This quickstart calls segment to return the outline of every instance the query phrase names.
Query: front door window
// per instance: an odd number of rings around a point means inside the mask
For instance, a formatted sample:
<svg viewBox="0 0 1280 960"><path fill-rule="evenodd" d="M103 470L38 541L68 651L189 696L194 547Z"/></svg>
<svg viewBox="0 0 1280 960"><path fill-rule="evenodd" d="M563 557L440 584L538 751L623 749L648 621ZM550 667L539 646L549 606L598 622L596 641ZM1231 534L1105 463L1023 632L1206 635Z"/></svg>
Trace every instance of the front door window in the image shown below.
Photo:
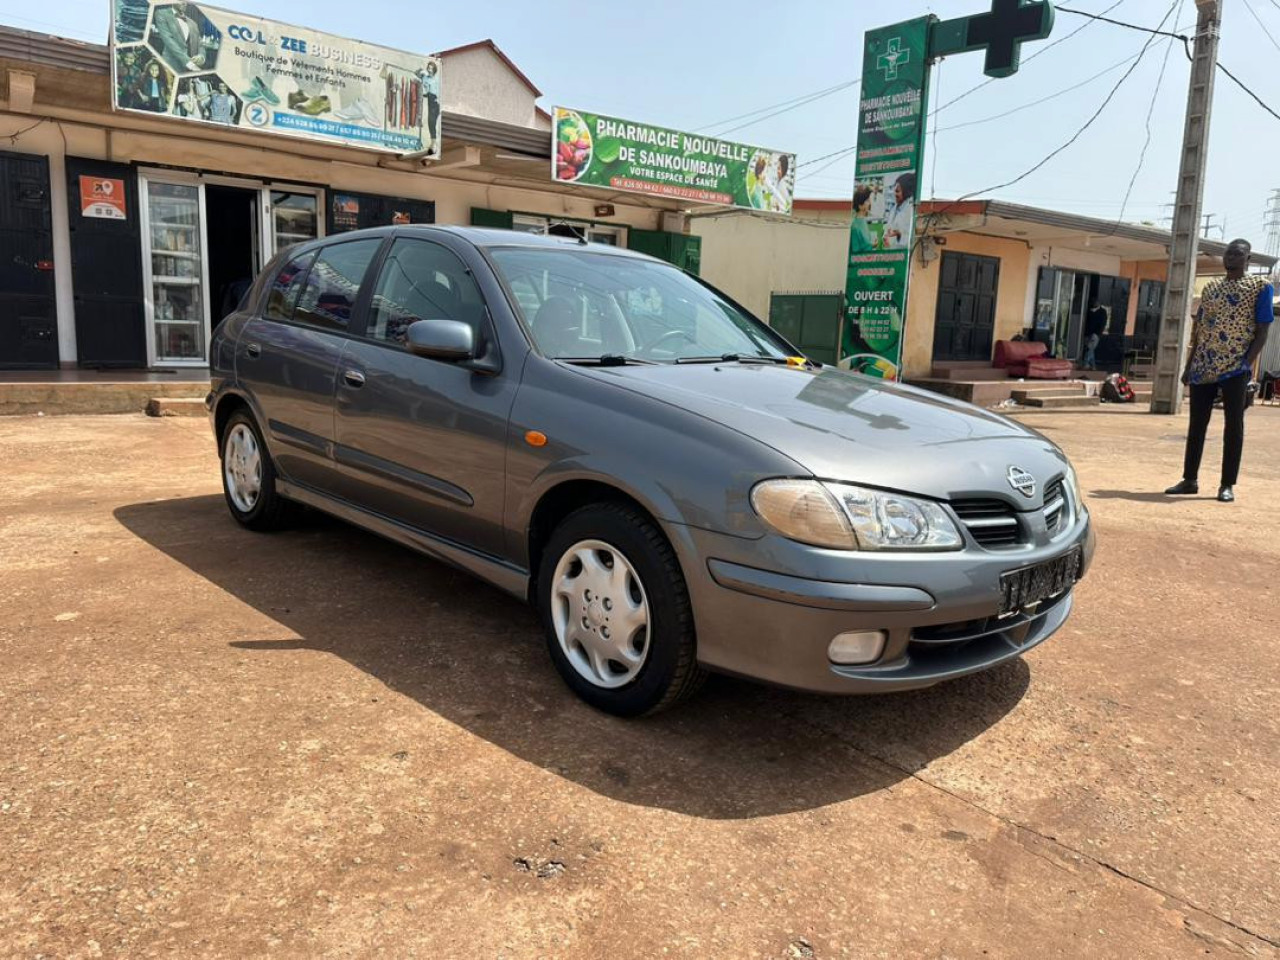
<svg viewBox="0 0 1280 960"><path fill-rule="evenodd" d="M295 244L314 239L320 236L319 197L313 193L270 190L271 222L275 252L280 252Z"/></svg>
<svg viewBox="0 0 1280 960"><path fill-rule="evenodd" d="M200 188L197 184L168 183L151 180L147 184L151 287L151 307L153 319L154 355L157 362L191 363L204 361L206 354L206 300L204 296Z"/></svg>

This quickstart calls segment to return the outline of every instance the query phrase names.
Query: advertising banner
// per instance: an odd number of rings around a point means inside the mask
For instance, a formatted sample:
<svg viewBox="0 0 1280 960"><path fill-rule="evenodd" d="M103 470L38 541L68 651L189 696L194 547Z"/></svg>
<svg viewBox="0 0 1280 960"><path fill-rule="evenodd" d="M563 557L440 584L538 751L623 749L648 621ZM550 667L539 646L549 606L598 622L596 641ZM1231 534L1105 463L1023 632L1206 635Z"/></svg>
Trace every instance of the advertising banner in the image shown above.
<svg viewBox="0 0 1280 960"><path fill-rule="evenodd" d="M192 122L253 129L294 137L395 152L431 151L432 158L440 155L440 59L416 55L231 12L200 3L159 0L112 0L113 103L116 109L169 116Z"/></svg>
<svg viewBox="0 0 1280 960"><path fill-rule="evenodd" d="M713 204L790 214L795 182L795 155L621 119L557 107L554 114L555 142L552 154L552 178L560 181Z"/></svg>
<svg viewBox="0 0 1280 960"><path fill-rule="evenodd" d="M926 117L928 66L927 53L931 16L867 32L865 39L852 222L846 278L845 311L840 366L873 376L895 380L899 375L908 281L914 238L915 213Z"/></svg>

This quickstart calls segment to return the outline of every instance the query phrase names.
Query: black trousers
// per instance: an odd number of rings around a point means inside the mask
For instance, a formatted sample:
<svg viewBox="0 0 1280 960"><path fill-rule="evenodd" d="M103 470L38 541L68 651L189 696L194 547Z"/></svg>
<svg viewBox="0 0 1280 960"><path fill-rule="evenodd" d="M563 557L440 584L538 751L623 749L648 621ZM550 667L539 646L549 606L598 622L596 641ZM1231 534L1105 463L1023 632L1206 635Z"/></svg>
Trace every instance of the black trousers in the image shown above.
<svg viewBox="0 0 1280 960"><path fill-rule="evenodd" d="M1221 486L1234 486L1238 479L1244 439L1244 418L1249 380L1249 375L1238 375L1222 382L1190 386L1190 426L1186 448L1183 477L1191 481L1197 481L1207 431L1215 401L1220 390L1223 399L1225 422L1221 482Z"/></svg>

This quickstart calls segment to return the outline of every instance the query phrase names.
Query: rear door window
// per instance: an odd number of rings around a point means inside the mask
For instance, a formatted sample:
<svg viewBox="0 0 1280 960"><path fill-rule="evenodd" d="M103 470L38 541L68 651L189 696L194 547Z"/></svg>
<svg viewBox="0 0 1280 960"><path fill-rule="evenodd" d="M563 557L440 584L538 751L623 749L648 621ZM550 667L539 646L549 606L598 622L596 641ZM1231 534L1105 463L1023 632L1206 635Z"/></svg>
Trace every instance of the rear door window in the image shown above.
<svg viewBox="0 0 1280 960"><path fill-rule="evenodd" d="M293 314L294 321L330 330L345 331L350 324L363 278L382 243L380 237L339 243L321 249L307 274Z"/></svg>
<svg viewBox="0 0 1280 960"><path fill-rule="evenodd" d="M309 252L290 261L281 269L272 282L264 313L267 319L279 321L288 321L292 316L308 269L315 256L314 252Z"/></svg>

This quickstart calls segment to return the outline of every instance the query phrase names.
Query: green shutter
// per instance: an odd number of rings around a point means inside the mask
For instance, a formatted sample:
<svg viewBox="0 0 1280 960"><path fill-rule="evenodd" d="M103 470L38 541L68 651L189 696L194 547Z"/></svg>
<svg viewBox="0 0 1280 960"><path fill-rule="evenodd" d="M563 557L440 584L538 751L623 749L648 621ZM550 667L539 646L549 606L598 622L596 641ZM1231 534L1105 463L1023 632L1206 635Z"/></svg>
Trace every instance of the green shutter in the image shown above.
<svg viewBox="0 0 1280 960"><path fill-rule="evenodd" d="M509 212L498 211L479 208L471 208L471 226L505 229L513 229L513 214Z"/></svg>
<svg viewBox="0 0 1280 960"><path fill-rule="evenodd" d="M775 294L771 295L769 315L769 325L779 334L796 346L801 346L803 317L803 297Z"/></svg>
<svg viewBox="0 0 1280 960"><path fill-rule="evenodd" d="M838 359L838 342L843 298L837 294L783 294L773 293L770 302L770 326L809 357L833 365Z"/></svg>
<svg viewBox="0 0 1280 960"><path fill-rule="evenodd" d="M672 258L671 241L673 234L661 231L655 231L632 228L628 231L628 249L671 262Z"/></svg>

